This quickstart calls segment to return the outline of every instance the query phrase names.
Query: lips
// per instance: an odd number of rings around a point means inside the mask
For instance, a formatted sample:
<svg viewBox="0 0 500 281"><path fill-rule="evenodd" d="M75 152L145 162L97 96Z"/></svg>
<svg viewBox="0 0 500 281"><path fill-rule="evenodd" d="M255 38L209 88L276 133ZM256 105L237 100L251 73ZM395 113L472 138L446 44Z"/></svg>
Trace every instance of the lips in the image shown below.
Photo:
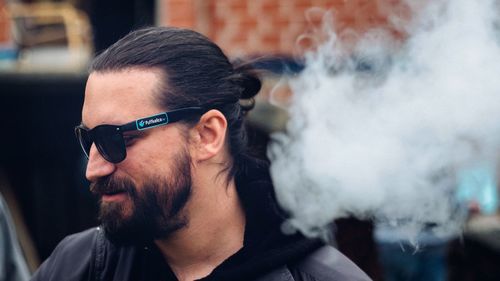
<svg viewBox="0 0 500 281"><path fill-rule="evenodd" d="M124 190L115 190L113 191L108 191L100 193L99 195L103 196L104 195L109 196L118 194L123 193L126 191Z"/></svg>
<svg viewBox="0 0 500 281"><path fill-rule="evenodd" d="M125 200L126 196L126 193L123 191L120 192L108 193L101 194L101 202L114 202L121 201Z"/></svg>

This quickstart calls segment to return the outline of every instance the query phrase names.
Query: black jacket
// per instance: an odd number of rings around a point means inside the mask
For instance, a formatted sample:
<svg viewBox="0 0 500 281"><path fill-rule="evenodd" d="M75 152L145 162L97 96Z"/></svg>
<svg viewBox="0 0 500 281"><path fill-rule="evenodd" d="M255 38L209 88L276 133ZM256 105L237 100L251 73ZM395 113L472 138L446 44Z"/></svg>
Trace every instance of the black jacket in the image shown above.
<svg viewBox="0 0 500 281"><path fill-rule="evenodd" d="M254 167L247 172L245 177L237 177L237 187L247 218L243 248L221 264L209 275L201 280L233 281L240 280L271 281L322 281L339 280L360 281L371 280L359 268L334 248L325 245L319 240L307 239L299 234L286 236L279 230L283 218L282 211L277 208L271 183L266 169ZM118 246L109 241L101 228L95 228L66 237L56 248L52 254L41 266L34 276L32 280L55 281L91 281L158 281L177 280L155 245L133 246Z"/></svg>

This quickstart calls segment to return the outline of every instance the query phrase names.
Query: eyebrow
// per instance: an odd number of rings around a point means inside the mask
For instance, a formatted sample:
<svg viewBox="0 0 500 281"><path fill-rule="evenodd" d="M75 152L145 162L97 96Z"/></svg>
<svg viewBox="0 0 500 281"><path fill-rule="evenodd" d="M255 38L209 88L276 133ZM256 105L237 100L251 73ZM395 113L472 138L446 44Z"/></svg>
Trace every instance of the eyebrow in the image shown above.
<svg viewBox="0 0 500 281"><path fill-rule="evenodd" d="M87 126L86 125L82 120L79 126L86 130L91 130L91 128ZM114 125L113 123L107 124L109 123L102 123L104 124L99 124L93 127L95 127L99 125L108 125L119 126L123 126L121 125Z"/></svg>

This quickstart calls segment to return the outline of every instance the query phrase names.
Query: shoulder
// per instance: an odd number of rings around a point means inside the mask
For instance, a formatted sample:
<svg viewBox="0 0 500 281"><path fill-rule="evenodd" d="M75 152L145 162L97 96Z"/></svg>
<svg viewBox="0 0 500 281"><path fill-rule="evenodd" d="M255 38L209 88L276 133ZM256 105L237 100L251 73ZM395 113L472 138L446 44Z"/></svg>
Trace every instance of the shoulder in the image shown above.
<svg viewBox="0 0 500 281"><path fill-rule="evenodd" d="M335 280L360 281L370 281L371 279L357 266L354 263L333 247L325 245L319 248L299 261L299 262L289 267L296 280L326 281Z"/></svg>
<svg viewBox="0 0 500 281"><path fill-rule="evenodd" d="M93 253L93 246L101 230L98 228L93 228L82 232L68 236L61 241L50 256L40 267L35 273L32 280L80 280L88 274L92 259Z"/></svg>

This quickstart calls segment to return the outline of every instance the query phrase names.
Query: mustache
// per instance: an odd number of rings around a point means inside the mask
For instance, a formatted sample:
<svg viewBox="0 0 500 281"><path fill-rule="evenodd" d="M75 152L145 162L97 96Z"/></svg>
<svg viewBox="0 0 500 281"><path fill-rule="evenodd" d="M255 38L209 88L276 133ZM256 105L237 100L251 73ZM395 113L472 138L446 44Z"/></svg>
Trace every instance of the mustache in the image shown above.
<svg viewBox="0 0 500 281"><path fill-rule="evenodd" d="M126 192L130 194L134 192L136 188L132 181L128 179L124 178L118 178L111 176L99 179L96 181L91 183L89 188L91 192L95 195L112 194L110 193Z"/></svg>

